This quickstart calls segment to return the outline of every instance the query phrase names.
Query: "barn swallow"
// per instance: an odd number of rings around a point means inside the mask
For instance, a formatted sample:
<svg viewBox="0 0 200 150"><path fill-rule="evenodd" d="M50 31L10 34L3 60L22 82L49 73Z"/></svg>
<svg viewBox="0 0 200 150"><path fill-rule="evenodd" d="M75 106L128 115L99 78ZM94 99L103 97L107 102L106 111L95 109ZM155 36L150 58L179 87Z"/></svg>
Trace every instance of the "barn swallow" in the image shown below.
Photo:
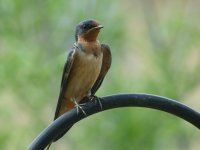
<svg viewBox="0 0 200 150"><path fill-rule="evenodd" d="M59 96L56 110L54 120L66 112L70 110L75 107L81 108L80 104L82 100L86 97L91 100L95 95L96 91L98 90L102 83L104 78L108 71L111 65L111 52L109 46L105 44L101 44L97 39L99 33L103 26L94 20L86 20L81 22L76 26L75 33L75 42L73 47L69 53L67 60L65 64L61 82L60 94ZM61 138L72 126L71 124L63 133L58 135L52 142L54 142ZM48 148L51 146L49 144Z"/></svg>

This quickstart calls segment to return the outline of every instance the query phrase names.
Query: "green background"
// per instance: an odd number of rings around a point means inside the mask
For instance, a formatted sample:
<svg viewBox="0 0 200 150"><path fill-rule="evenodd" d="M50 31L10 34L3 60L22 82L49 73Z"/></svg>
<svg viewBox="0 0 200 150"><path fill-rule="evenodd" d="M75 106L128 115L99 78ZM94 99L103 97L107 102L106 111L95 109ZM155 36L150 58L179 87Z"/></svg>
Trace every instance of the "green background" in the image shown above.
<svg viewBox="0 0 200 150"><path fill-rule="evenodd" d="M170 0L166 1L154 0L81 0L57 0L1 0L0 3L0 149L6 150L17 149L26 149L33 139L47 126L52 122L58 97L59 90L63 66L67 56L67 50L72 47L74 40L74 28L80 21L91 18L97 20L105 27L101 32L99 36L100 42L109 44L111 48L113 57L112 66L97 94L98 96L102 96L120 93L146 93L159 95L178 100L191 107L199 111L200 107L200 7L200 3L198 0ZM68 150L142 150L199 150L200 144L200 134L199 130L190 124L176 117L160 111L142 108L125 108L111 110L92 116L78 123L60 140L52 145L51 149Z"/></svg>

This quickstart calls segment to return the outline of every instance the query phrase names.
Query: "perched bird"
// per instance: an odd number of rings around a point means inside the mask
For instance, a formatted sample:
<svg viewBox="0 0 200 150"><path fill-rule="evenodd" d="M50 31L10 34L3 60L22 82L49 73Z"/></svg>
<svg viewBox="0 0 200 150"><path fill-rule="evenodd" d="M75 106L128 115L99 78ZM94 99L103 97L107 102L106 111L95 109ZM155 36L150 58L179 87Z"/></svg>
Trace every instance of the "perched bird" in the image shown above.
<svg viewBox="0 0 200 150"><path fill-rule="evenodd" d="M105 44L100 44L97 38L101 28L104 27L94 20L86 20L79 23L76 27L75 34L75 38L76 42L75 42L73 47L69 53L67 60L64 67L61 84L60 93L55 114L54 120L66 112L75 107L82 107L78 104L86 97L91 100L95 95L96 92L101 85L104 78L110 67L111 63L111 54L109 46ZM60 138L70 129L72 125L71 125L61 134L58 135L52 142L56 141ZM81 111L85 114L84 110ZM49 144L48 148L51 146Z"/></svg>

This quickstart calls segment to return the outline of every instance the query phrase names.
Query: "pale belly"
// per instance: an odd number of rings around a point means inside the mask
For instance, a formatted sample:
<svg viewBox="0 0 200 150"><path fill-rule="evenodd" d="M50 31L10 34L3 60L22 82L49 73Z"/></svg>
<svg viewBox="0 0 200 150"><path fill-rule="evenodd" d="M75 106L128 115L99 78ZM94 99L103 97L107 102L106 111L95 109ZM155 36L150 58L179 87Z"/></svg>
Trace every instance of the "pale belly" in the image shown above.
<svg viewBox="0 0 200 150"><path fill-rule="evenodd" d="M99 75L101 67L102 61L102 54L101 54L97 57L96 57L93 55L92 54L88 55L81 53L82 54L78 54L75 60L71 69L67 86L65 94L65 100L70 100L74 99L78 102L84 97L88 95L91 89Z"/></svg>

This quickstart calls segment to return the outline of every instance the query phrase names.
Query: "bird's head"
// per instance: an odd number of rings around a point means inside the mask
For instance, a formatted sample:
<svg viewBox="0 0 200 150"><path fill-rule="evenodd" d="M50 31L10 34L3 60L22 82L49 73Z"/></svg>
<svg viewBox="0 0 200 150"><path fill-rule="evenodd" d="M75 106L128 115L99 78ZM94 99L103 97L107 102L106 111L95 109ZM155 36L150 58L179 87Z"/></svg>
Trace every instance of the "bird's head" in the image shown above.
<svg viewBox="0 0 200 150"><path fill-rule="evenodd" d="M87 42L91 42L96 41L96 40L101 28L103 28L103 26L94 20L86 20L81 22L76 26L75 37L76 41L81 41L83 40Z"/></svg>

